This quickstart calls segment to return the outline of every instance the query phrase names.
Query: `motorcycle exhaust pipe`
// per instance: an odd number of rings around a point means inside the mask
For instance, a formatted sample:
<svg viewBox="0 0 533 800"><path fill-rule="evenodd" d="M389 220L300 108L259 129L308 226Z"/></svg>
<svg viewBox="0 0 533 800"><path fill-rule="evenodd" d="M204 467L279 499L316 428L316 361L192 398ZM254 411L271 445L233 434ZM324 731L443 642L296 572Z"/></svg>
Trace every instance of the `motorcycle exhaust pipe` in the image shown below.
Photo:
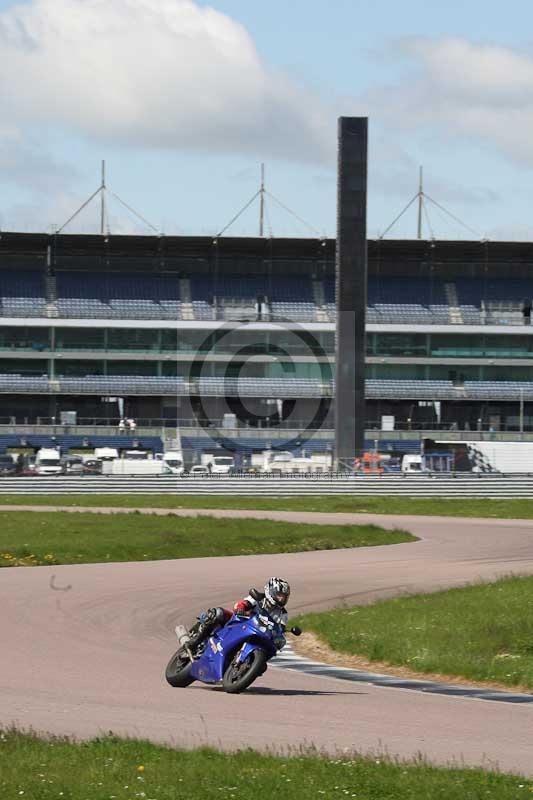
<svg viewBox="0 0 533 800"><path fill-rule="evenodd" d="M191 661L191 662L195 660L192 652L189 646L190 640L190 636L188 630L185 626L181 625L177 625L175 629L176 636L180 647L180 649L184 649L187 654Z"/></svg>
<svg viewBox="0 0 533 800"><path fill-rule="evenodd" d="M187 646L190 640L189 632L185 626L181 625L177 625L175 628L176 637L181 647Z"/></svg>

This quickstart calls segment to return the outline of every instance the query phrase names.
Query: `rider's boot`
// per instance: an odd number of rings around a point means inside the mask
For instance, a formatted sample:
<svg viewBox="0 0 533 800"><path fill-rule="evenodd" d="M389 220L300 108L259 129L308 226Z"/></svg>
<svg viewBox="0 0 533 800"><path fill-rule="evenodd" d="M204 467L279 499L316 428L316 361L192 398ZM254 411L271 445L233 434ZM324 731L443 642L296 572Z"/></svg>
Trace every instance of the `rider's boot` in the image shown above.
<svg viewBox="0 0 533 800"><path fill-rule="evenodd" d="M208 611L201 615L198 622L193 625L189 632L189 640L188 645L189 649L193 650L206 640L211 633L224 622L224 613L222 608L210 608Z"/></svg>
<svg viewBox="0 0 533 800"><path fill-rule="evenodd" d="M190 628L189 635L187 645L190 649L194 649L206 638L210 631L206 629L206 625L200 622L199 622L194 625Z"/></svg>

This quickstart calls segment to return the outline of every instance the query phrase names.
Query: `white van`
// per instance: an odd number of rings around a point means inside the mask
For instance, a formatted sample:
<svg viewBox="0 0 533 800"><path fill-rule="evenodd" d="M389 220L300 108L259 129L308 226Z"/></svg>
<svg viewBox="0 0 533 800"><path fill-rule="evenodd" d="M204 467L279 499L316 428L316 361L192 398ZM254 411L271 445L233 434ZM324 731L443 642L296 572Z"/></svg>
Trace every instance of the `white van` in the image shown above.
<svg viewBox="0 0 533 800"><path fill-rule="evenodd" d="M57 475L61 474L63 470L63 466L61 461L61 457L59 449L51 448L41 448L37 453L35 461L35 471L37 475Z"/></svg>
<svg viewBox="0 0 533 800"><path fill-rule="evenodd" d="M96 447L94 451L94 455L90 456L90 458L94 458L103 461L110 461L119 457L119 453L116 448L108 447Z"/></svg>
<svg viewBox="0 0 533 800"><path fill-rule="evenodd" d="M407 474L412 474L416 473L419 474L424 471L423 466L423 459L421 455L404 455L402 459L401 468L402 473Z"/></svg>
<svg viewBox="0 0 533 800"><path fill-rule="evenodd" d="M209 473L214 474L226 475L234 468L235 464L234 458L232 456L222 455L216 455L212 453L201 453L201 465L207 467Z"/></svg>
<svg viewBox="0 0 533 800"><path fill-rule="evenodd" d="M163 453L161 460L169 473L175 475L182 475L184 472L183 452L176 450L174 451L167 451Z"/></svg>

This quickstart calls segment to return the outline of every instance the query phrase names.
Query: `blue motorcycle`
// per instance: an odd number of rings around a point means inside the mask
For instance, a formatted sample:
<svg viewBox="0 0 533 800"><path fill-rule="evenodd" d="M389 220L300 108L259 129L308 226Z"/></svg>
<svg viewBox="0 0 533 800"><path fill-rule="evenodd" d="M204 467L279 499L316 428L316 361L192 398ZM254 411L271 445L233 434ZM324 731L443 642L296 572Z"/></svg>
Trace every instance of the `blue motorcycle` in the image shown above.
<svg viewBox="0 0 533 800"><path fill-rule="evenodd" d="M286 643L284 628L263 609L258 609L254 615L249 617L233 615L227 623L213 634L193 652L186 646L187 630L182 626L177 626L176 633L181 646L171 658L166 668L165 676L168 683L174 687L185 687L197 680L207 684L222 684L224 690L229 693L239 693L249 687L255 679L266 671L268 662ZM302 632L297 626L289 630L294 635L299 636Z"/></svg>

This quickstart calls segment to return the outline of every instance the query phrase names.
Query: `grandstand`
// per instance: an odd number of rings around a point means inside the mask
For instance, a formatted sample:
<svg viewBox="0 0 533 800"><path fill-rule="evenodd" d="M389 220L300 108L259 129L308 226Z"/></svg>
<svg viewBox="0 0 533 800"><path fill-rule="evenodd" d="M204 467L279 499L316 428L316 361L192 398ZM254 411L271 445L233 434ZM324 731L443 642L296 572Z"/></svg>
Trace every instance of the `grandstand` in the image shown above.
<svg viewBox="0 0 533 800"><path fill-rule="evenodd" d="M8 426L60 421L62 412L76 412L78 425L117 425L121 398L126 413L143 425L160 428L181 425L191 429L199 417L217 430L228 414L236 414L238 426L250 431L239 439L242 449L254 447L253 429L276 427L297 430L317 420L323 435L307 448L331 446L333 422L335 323L335 240L239 238L54 235L3 233L0 239L0 425ZM394 429L533 430L533 330L529 324L533 294L533 244L474 242L369 240L369 268L367 308L367 430L381 429L383 417L394 417ZM197 442L206 438L199 426Z"/></svg>

